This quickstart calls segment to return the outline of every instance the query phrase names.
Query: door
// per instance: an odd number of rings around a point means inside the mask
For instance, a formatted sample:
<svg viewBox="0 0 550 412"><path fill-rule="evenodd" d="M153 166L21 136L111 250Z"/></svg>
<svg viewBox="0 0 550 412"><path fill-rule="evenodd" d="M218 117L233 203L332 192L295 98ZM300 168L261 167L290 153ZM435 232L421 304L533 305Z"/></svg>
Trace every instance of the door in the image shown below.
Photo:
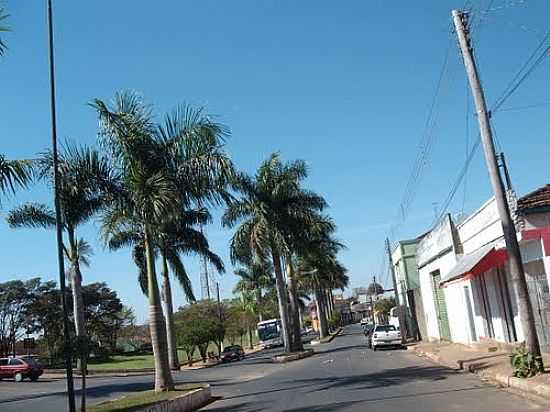
<svg viewBox="0 0 550 412"><path fill-rule="evenodd" d="M439 270L432 272L432 284L434 301L438 323L440 338L440 340L451 340L449 323L446 304L443 290L440 285L441 276Z"/></svg>
<svg viewBox="0 0 550 412"><path fill-rule="evenodd" d="M542 352L550 353L550 292L545 272L537 274L530 274L527 276L527 280L530 298L533 308L536 329Z"/></svg>

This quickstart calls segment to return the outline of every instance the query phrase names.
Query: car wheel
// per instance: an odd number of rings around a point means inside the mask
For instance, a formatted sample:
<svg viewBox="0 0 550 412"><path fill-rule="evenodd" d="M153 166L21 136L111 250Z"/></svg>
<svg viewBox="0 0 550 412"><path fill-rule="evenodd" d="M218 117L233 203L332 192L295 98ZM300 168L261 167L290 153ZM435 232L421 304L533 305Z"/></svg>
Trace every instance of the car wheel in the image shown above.
<svg viewBox="0 0 550 412"><path fill-rule="evenodd" d="M15 381L18 382L22 382L24 378L23 374L19 373L16 373L14 376Z"/></svg>

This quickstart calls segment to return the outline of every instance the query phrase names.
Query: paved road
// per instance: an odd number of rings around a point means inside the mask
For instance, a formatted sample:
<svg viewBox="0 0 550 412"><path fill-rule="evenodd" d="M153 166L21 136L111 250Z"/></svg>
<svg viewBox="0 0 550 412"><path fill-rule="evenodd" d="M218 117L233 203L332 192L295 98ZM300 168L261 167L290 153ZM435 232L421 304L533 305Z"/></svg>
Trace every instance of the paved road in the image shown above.
<svg viewBox="0 0 550 412"><path fill-rule="evenodd" d="M436 366L402 350L371 351L366 349L360 327L356 325L346 328L344 335L335 339L332 343L316 349L319 353L308 359L282 365L275 365L270 362L271 351L255 354L240 362L202 370L177 373L175 377L178 382L207 381L213 386L213 394L222 398L203 409L212 412L285 411L297 412L346 411L392 412L463 411L473 412L514 411L542 411L547 409L481 382L473 375L456 373ZM0 385L0 412L25 411L56 412L65 410L63 382L57 381L18 384L4 380ZM90 380L89 400L94 403L112 397L118 397L127 392L151 387L151 376L109 379L97 378Z"/></svg>

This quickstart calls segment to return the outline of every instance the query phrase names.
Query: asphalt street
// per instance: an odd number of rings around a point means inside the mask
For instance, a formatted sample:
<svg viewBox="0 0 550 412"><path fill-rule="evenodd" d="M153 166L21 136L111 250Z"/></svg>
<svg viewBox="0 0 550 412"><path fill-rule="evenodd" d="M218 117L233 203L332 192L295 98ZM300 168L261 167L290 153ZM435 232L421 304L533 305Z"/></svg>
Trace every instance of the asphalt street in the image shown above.
<svg viewBox="0 0 550 412"><path fill-rule="evenodd" d="M372 412L483 411L542 411L548 409L482 382L474 375L454 372L429 363L403 350L386 350L374 352L366 348L359 324L346 328L343 335L335 339L332 343L315 347L316 353L313 357L286 364L274 364L269 361L275 351L266 351L251 355L246 360L201 370L181 372L174 375L177 382L206 382L211 384L213 395L219 399L202 410L231 412L266 411L318 412L323 411L366 411ZM57 412L66 410L64 382L57 380L43 380L35 383L4 381L0 382L0 412L24 411ZM129 392L152 388L152 376L89 379L88 399L91 404L110 398L120 397Z"/></svg>

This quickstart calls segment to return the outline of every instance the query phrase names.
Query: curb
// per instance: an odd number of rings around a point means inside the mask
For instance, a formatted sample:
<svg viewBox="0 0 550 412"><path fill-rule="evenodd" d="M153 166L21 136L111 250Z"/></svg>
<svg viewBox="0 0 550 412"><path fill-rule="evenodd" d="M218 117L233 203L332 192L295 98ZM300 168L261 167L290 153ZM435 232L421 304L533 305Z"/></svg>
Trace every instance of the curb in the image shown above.
<svg viewBox="0 0 550 412"><path fill-rule="evenodd" d="M201 408L211 402L212 398L210 384L203 384L202 387L190 390L190 391L176 398L158 402L136 409L132 409L136 412L150 412L167 411L190 412L195 411ZM108 400L105 404L109 404Z"/></svg>
<svg viewBox="0 0 550 412"><path fill-rule="evenodd" d="M524 379L506 375L499 373L491 373L476 369L477 364L472 364L464 368L464 360L458 360L453 366L453 363L444 361L442 357L433 353L420 350L413 347L408 347L407 350L413 352L417 355L428 359L443 366L457 371L473 373L480 377L496 384L501 387L514 389L524 396L533 395L541 398L546 401L550 401L550 385L542 383L537 383Z"/></svg>
<svg viewBox="0 0 550 412"><path fill-rule="evenodd" d="M317 340L313 340L311 341L311 345L323 344L333 342L331 341L335 339L335 337L341 334L343 330L344 329L340 327L337 331L322 339Z"/></svg>
<svg viewBox="0 0 550 412"><path fill-rule="evenodd" d="M285 355L279 355L272 357L272 361L275 363L285 363L310 357L315 353L312 349L308 349L301 352L298 352Z"/></svg>

